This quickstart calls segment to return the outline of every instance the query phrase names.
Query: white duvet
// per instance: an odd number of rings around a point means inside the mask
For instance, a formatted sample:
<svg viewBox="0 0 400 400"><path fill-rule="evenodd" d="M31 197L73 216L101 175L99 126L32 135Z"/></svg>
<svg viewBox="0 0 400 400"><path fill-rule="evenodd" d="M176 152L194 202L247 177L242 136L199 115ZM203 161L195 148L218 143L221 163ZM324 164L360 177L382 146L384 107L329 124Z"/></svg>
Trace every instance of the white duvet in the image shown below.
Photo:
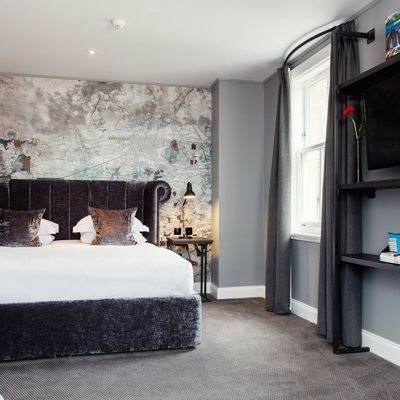
<svg viewBox="0 0 400 400"><path fill-rule="evenodd" d="M92 246L76 241L55 241L51 245L39 247L23 248L0 247L0 303L11 303L72 300L147 297L161 297L173 295L193 295L193 271L190 263L175 253L148 243L134 246Z"/></svg>

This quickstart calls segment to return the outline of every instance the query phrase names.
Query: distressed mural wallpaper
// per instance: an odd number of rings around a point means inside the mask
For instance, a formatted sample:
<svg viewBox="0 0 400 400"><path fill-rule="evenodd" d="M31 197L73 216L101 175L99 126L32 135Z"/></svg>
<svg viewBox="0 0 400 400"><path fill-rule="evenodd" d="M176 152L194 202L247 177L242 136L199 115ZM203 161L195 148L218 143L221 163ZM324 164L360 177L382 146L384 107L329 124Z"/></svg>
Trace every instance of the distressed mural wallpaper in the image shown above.
<svg viewBox="0 0 400 400"><path fill-rule="evenodd" d="M188 203L185 210L186 226L192 226L197 235L210 236L211 219L211 92L205 89L137 84L114 83L12 76L0 76L0 176L10 176L14 178L45 178L128 180L148 181L163 179L172 186L172 198L162 207L160 219L161 240L173 233L173 228L181 226L181 212L182 197L188 181L192 182L197 198Z"/></svg>

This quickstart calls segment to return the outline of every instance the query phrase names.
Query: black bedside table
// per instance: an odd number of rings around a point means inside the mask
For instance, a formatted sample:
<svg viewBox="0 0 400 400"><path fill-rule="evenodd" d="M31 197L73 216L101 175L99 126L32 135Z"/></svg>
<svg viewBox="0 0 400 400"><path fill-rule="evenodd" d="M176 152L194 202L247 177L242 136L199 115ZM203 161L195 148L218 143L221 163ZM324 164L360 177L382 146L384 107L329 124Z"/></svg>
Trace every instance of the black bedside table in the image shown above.
<svg viewBox="0 0 400 400"><path fill-rule="evenodd" d="M213 240L207 238L197 237L187 238L171 237L167 237L167 248L172 251L174 246L187 246L191 244L195 246L200 250L201 259L200 268L200 296L207 301L211 301L210 297L207 294L207 260L208 246L212 244Z"/></svg>

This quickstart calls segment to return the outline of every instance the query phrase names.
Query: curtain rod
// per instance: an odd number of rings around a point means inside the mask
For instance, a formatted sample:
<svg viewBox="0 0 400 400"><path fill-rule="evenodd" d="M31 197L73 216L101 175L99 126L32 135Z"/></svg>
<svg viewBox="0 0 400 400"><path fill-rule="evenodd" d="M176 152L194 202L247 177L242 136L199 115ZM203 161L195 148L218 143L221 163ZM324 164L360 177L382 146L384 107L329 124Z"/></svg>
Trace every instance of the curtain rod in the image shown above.
<svg viewBox="0 0 400 400"><path fill-rule="evenodd" d="M293 54L302 47L312 41L333 31L337 29L337 26L333 26L335 27L330 28L315 35L307 39L294 48L287 56L284 61L283 65L286 65ZM338 31L341 35L349 37L359 38L363 38L367 39L367 44L372 43L375 39L375 29L372 29L366 33L361 32L349 31Z"/></svg>

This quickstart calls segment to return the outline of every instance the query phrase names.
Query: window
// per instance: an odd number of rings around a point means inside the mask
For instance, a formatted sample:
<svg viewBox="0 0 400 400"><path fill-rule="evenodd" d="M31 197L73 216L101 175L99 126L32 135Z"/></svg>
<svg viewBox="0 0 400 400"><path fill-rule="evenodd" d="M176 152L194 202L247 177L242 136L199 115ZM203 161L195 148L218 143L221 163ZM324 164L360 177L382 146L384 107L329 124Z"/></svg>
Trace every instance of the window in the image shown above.
<svg viewBox="0 0 400 400"><path fill-rule="evenodd" d="M329 48L324 48L291 71L292 145L292 234L320 235L322 196L323 173L327 116L328 107L330 70Z"/></svg>

